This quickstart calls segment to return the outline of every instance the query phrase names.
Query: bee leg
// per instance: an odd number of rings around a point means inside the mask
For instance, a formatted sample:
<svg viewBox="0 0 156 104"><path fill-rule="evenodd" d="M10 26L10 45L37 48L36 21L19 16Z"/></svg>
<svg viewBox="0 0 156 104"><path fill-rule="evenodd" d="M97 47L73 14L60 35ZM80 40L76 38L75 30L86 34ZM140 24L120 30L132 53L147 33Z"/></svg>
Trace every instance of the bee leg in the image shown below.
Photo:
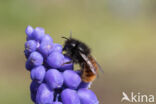
<svg viewBox="0 0 156 104"><path fill-rule="evenodd" d="M84 63L81 63L80 65L83 70L84 68Z"/></svg>
<svg viewBox="0 0 156 104"><path fill-rule="evenodd" d="M64 63L60 66L62 66L66 64L72 64L73 62L74 61L69 61Z"/></svg>

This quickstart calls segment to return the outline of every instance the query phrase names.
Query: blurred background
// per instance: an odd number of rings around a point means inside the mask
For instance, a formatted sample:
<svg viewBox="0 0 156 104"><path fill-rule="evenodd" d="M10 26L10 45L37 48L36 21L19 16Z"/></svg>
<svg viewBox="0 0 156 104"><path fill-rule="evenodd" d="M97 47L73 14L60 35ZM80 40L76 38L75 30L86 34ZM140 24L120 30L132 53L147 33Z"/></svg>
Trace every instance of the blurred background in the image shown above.
<svg viewBox="0 0 156 104"><path fill-rule="evenodd" d="M135 93L147 94L147 95L151 94L156 96L156 25L156 1L154 0L91 0L0 0L0 104L33 104L30 99L29 86L31 82L29 72L25 70L25 59L23 51L26 36L25 33L25 29L27 25L44 27L47 33L49 33L57 43L63 44L64 40L60 36L69 36L70 31L72 31L73 37L82 40L91 47L93 54L101 65L105 73L99 73L99 76L93 84L91 89L96 93L101 104L121 104L122 93L123 91L129 94L133 91Z"/></svg>

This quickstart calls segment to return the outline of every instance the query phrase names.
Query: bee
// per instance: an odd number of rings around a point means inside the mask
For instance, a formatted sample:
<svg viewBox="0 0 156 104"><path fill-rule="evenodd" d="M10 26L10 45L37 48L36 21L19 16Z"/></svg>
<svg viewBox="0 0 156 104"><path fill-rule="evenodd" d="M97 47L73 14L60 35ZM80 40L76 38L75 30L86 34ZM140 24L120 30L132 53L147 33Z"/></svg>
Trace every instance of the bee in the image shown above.
<svg viewBox="0 0 156 104"><path fill-rule="evenodd" d="M87 82L87 83L90 82L94 81L95 79L99 68L101 68L99 64L96 61L91 54L91 51L89 47L84 43L76 39L69 37L71 38L61 37L67 40L65 41L63 50L67 56L71 58L71 61L69 62L63 63L66 64L71 64L69 63L79 64L81 68L81 74L82 72L81 77L82 81Z"/></svg>

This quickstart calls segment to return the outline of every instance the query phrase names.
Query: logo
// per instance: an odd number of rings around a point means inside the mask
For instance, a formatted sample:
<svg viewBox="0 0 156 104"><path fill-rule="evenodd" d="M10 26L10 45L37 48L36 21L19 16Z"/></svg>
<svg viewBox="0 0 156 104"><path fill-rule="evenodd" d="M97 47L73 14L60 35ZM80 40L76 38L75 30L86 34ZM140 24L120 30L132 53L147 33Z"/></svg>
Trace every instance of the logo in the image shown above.
<svg viewBox="0 0 156 104"><path fill-rule="evenodd" d="M131 103L136 102L140 103L138 102L142 103L146 102L147 103L154 103L155 102L154 99L155 98L154 95L146 95L144 94L131 92L129 97L125 92L122 92L123 98L122 96L121 102L127 101L128 102L133 102Z"/></svg>

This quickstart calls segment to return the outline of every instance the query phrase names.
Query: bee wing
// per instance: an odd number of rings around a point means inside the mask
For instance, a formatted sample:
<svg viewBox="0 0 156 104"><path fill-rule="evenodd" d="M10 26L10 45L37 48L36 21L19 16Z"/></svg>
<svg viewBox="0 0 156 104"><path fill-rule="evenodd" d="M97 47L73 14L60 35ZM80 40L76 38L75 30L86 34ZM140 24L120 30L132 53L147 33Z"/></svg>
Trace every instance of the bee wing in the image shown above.
<svg viewBox="0 0 156 104"><path fill-rule="evenodd" d="M104 71L98 62L97 62L95 57L92 57L95 61L98 66L98 67L103 74L104 72Z"/></svg>
<svg viewBox="0 0 156 104"><path fill-rule="evenodd" d="M80 52L81 57L85 60L88 65L93 73L96 74L95 68L94 67L91 62L88 58L87 56Z"/></svg>

